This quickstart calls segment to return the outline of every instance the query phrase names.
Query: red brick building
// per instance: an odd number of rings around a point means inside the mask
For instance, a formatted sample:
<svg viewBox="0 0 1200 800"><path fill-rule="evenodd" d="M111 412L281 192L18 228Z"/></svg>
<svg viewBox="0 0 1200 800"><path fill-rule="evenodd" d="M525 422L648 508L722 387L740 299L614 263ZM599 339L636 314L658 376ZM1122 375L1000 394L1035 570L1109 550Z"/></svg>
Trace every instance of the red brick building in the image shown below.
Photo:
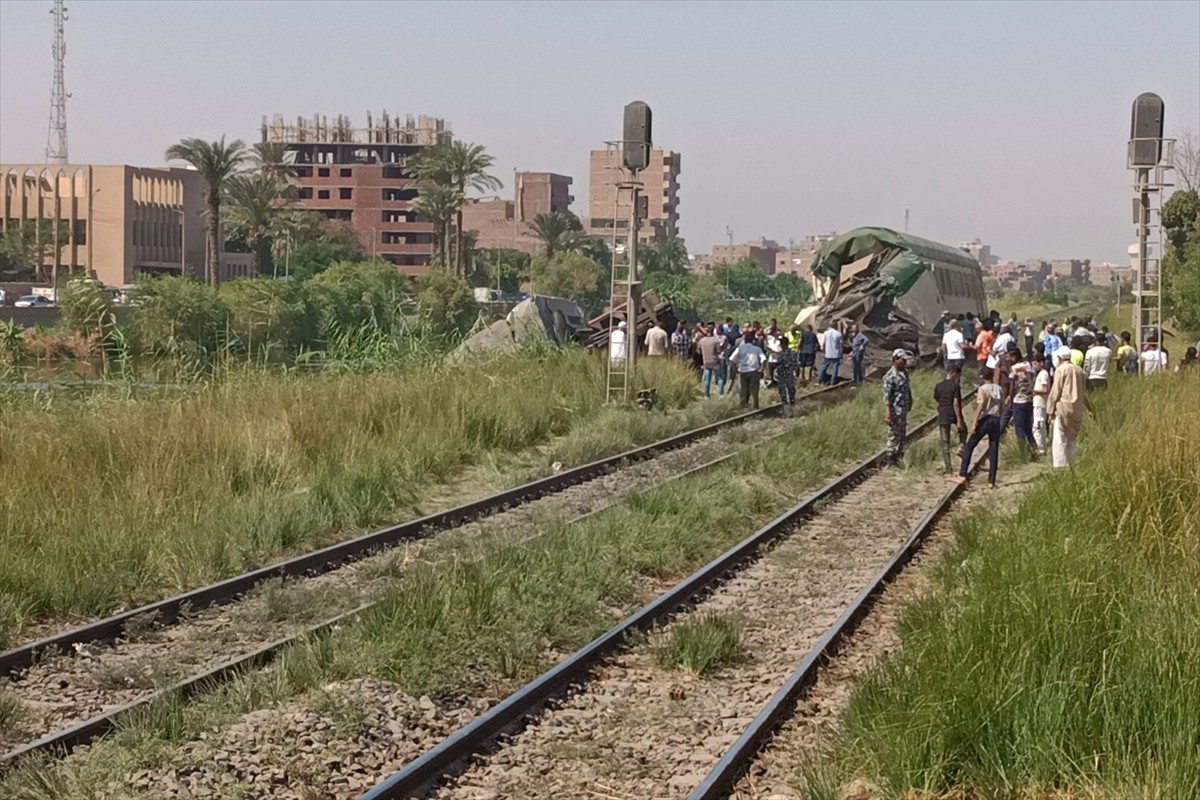
<svg viewBox="0 0 1200 800"><path fill-rule="evenodd" d="M413 274L427 271L433 252L433 223L419 220L411 204L418 194L416 181L406 169L409 159L424 148L452 140L443 120L425 116L392 119L385 113L379 122L368 117L367 128L353 128L348 119L339 115L331 126L325 118L298 119L295 125L287 124L278 115L269 125L265 119L261 131L262 141L283 142L293 155L299 206L323 213L328 219L346 222L354 229L367 252L394 264L402 271Z"/></svg>
<svg viewBox="0 0 1200 800"><path fill-rule="evenodd" d="M570 212L570 205L574 198L570 193L572 177L546 172L522 172L515 175L514 200L495 198L483 200L470 200L463 208L463 229L476 233L476 247L482 249L500 248L513 249L533 255L542 250L542 244L533 231L532 222L541 213Z"/></svg>

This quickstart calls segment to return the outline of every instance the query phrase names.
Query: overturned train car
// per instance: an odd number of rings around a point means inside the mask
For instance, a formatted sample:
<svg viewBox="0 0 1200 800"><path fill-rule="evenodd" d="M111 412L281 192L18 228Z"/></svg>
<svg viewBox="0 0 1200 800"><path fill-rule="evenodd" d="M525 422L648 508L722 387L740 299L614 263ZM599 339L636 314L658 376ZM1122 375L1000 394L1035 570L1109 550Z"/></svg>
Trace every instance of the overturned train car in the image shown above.
<svg viewBox="0 0 1200 800"><path fill-rule="evenodd" d="M832 239L817 254L811 267L816 304L801 311L795 322L801 326L810 324L819 330L832 323L842 326L860 323L875 349L888 351L899 346L925 355L936 351L944 314L984 316L987 307L980 264L964 250L880 227L860 227Z"/></svg>

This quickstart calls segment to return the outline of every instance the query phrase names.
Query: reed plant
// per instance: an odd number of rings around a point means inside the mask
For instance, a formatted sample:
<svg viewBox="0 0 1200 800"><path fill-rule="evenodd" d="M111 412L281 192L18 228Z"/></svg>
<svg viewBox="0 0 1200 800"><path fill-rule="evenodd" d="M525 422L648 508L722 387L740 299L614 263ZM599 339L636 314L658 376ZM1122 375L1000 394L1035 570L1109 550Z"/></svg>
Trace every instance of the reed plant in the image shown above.
<svg viewBox="0 0 1200 800"><path fill-rule="evenodd" d="M902 645L861 683L846 714L832 757L819 769L807 769L813 796L831 796L851 778L863 778L879 787L878 797L1072 797L1189 799L1200 797L1200 489L1200 374L1195 373L1117 380L1096 398L1099 422L1085 427L1080 461L1069 470L1044 473L1007 513L985 509L957 525L955 543L936 572L939 589L910 607L902 623Z"/></svg>

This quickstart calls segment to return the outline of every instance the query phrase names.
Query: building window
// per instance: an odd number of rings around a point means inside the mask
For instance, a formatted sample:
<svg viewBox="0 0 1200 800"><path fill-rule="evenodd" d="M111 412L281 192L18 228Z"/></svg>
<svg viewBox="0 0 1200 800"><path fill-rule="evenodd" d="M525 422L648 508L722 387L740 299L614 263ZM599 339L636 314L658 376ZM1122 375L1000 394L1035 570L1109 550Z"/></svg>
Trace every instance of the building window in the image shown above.
<svg viewBox="0 0 1200 800"><path fill-rule="evenodd" d="M87 245L87 229L86 220L75 220L73 224L72 239L72 244L79 245Z"/></svg>
<svg viewBox="0 0 1200 800"><path fill-rule="evenodd" d="M318 168L318 177L330 177L330 168Z"/></svg>
<svg viewBox="0 0 1200 800"><path fill-rule="evenodd" d="M311 177L312 173L312 169L309 167L300 167L295 169L295 173L297 177L304 178Z"/></svg>
<svg viewBox="0 0 1200 800"><path fill-rule="evenodd" d="M324 189L318 191L317 195L318 199L326 200L330 198L330 190Z"/></svg>
<svg viewBox="0 0 1200 800"><path fill-rule="evenodd" d="M352 188L339 188L339 195L340 199L347 200L352 199Z"/></svg>
<svg viewBox="0 0 1200 800"><path fill-rule="evenodd" d="M299 199L305 200L312 199L313 195L313 189L310 187L303 187L299 189L298 195Z"/></svg>
<svg viewBox="0 0 1200 800"><path fill-rule="evenodd" d="M385 166L382 171L382 177L388 179L403 179L407 177L403 169L399 167Z"/></svg>
<svg viewBox="0 0 1200 800"><path fill-rule="evenodd" d="M340 177L345 178L350 178L352 175L352 168L340 168L339 173Z"/></svg>

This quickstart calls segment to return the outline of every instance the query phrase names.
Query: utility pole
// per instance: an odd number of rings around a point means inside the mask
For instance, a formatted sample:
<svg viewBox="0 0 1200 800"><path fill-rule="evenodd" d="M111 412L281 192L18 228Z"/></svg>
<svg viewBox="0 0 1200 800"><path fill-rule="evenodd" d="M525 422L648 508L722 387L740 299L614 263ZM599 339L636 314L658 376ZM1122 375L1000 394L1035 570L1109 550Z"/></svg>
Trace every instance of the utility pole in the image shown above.
<svg viewBox="0 0 1200 800"><path fill-rule="evenodd" d="M181 209L172 209L173 213L180 215L181 226L180 245L181 252L180 257L181 277L186 276L186 218L185 211Z"/></svg>
<svg viewBox="0 0 1200 800"><path fill-rule="evenodd" d="M730 263L727 259L725 266L726 266L726 280L724 302L725 307L727 310L730 298ZM726 232L729 242L729 258L732 258L733 238L733 231L731 227L727 225Z"/></svg>
<svg viewBox="0 0 1200 800"><path fill-rule="evenodd" d="M65 91L64 69L66 48L64 34L65 23L68 18L64 0L54 0L53 8L50 12L53 16L53 29L52 52L54 60L54 70L51 94L51 109L49 119L47 144L45 153L47 163L58 164L69 164L66 111L66 100L70 95Z"/></svg>
<svg viewBox="0 0 1200 800"><path fill-rule="evenodd" d="M1136 345L1140 354L1149 342L1162 345L1163 300L1162 295L1162 244L1161 210L1164 194L1171 185L1168 174L1172 168L1174 140L1163 139L1164 102L1157 94L1143 93L1136 98L1133 106L1130 137L1127 153L1127 167L1135 173L1133 219L1138 234L1137 261L1135 266L1133 296Z"/></svg>
<svg viewBox="0 0 1200 800"><path fill-rule="evenodd" d="M609 314L610 337L606 393L606 400L621 402L628 400L631 389L636 389L636 363L639 340L637 331L640 314L640 285L637 278L637 257L640 222L640 191L643 185L638 173L648 167L651 147L651 110L644 102L636 101L624 107L623 139L606 142L610 159L616 154L620 159L620 166L616 167L618 177L613 184L612 255ZM623 190L628 190L631 199L626 240L623 247L620 240L620 198ZM614 359L612 337L618 329L617 308L625 307L624 351ZM630 179L622 180L626 170Z"/></svg>

